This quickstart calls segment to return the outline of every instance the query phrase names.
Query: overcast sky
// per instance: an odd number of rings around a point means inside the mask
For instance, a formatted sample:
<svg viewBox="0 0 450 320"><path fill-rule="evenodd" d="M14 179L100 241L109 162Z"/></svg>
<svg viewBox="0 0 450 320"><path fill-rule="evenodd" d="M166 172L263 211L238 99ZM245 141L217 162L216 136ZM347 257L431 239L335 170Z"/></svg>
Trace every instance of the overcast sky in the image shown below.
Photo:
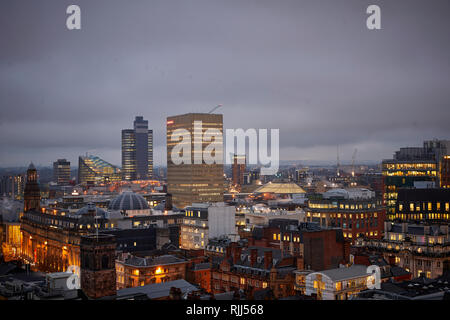
<svg viewBox="0 0 450 320"><path fill-rule="evenodd" d="M351 159L354 148L358 149L357 160L379 160L390 157L401 146L421 146L423 139L450 139L450 18L450 0L406 0L385 1L369 0L206 0L88 1L66 0L44 1L2 0L0 13L0 166L25 165L31 161L39 165L49 165L58 158L68 158L76 168L78 156L87 152L95 154L116 165L121 165L121 129L132 127L135 115L143 115L154 132L154 159L157 165L165 162L165 120L167 116L191 112L207 112L218 104L223 104L224 128L280 128L281 160L335 160L338 143L341 159ZM380 5L382 30L371 31L366 28L366 8L371 4ZM77 3L81 8L81 30L69 31L66 27L66 7Z"/></svg>

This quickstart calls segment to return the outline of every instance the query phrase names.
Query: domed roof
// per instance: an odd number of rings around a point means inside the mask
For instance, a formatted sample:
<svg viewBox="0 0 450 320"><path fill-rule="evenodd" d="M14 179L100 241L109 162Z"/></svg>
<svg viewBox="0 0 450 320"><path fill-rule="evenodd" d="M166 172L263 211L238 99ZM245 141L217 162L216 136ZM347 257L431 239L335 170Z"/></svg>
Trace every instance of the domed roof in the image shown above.
<svg viewBox="0 0 450 320"><path fill-rule="evenodd" d="M111 201L108 208L111 210L142 210L149 209L148 204L144 197L131 191L125 191Z"/></svg>
<svg viewBox="0 0 450 320"><path fill-rule="evenodd" d="M85 215L89 213L89 211L94 210L95 210L95 216L100 216L104 218L107 218L107 213L104 209L96 207L94 203L89 203L84 207L83 207L76 212L76 215Z"/></svg>

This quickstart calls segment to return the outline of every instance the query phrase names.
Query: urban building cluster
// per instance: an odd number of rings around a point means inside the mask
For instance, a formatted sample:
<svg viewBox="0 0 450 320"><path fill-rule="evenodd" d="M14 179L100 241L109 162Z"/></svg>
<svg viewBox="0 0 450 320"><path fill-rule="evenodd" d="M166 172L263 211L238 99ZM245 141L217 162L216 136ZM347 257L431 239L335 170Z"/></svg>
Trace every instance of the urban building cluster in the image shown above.
<svg viewBox="0 0 450 320"><path fill-rule="evenodd" d="M51 182L41 183L38 169L31 163L26 171L2 176L0 180L0 299L55 300L61 299L226 300L271 300L275 299L322 300L441 300L450 298L450 263L450 140L425 141L422 147L403 148L377 166L355 164L356 149L351 165L305 167L299 164L282 165L278 173L272 176L260 175L260 167L247 163L247 155L235 154L231 165L200 163L175 163L171 156L178 142L173 140L173 133L182 128L194 136L195 121L202 121L202 135L209 129L223 131L223 115L210 113L191 113L167 117L167 168L155 168L153 162L153 131L142 116L135 117L134 128L121 131L122 163L120 167L92 154L81 155L75 171L67 159L55 159ZM378 276L371 271L374 267L380 271ZM190 148L193 158L198 150Z"/></svg>

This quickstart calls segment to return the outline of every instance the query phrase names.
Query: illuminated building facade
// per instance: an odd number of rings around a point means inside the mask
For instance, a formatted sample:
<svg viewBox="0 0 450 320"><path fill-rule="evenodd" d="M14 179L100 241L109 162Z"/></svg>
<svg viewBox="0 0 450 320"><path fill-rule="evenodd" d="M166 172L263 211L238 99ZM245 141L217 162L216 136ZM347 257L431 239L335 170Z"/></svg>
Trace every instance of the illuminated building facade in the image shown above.
<svg viewBox="0 0 450 320"><path fill-rule="evenodd" d="M153 257L140 257L127 255L121 259L117 259L115 263L117 279L117 289L119 289L134 287L157 283L161 283L175 280L184 279L186 275L186 269L187 261L171 255L164 255Z"/></svg>
<svg viewBox="0 0 450 320"><path fill-rule="evenodd" d="M374 239L380 239L382 236L386 210L382 203L381 198L377 198L373 191L371 196L365 197L354 197L350 196L342 189L338 189L343 191L341 194L329 191L330 195L329 197L324 194L324 199L310 199L306 211L306 222L317 222L321 227L336 227L342 229L344 237L353 243L358 236L363 236Z"/></svg>
<svg viewBox="0 0 450 320"><path fill-rule="evenodd" d="M425 141L423 147L412 147L402 148L394 154L393 159L385 160L382 161L382 173L384 177L384 189L383 199L387 208L387 218L391 220L395 218L395 211L398 189L404 187L414 187L414 183L425 181L431 182L438 186L439 184L439 161L450 149L450 141L444 140L434 140L430 141Z"/></svg>
<svg viewBox="0 0 450 320"><path fill-rule="evenodd" d="M333 269L317 272L308 273L305 278L305 294L309 296L314 295L317 300L348 300L351 296L356 295L360 292L367 289L369 281L370 282L375 285L375 278L367 273L367 266L363 265L353 265L348 267Z"/></svg>
<svg viewBox="0 0 450 320"><path fill-rule="evenodd" d="M19 218L20 214L23 210L22 205L20 201L16 201L6 197L0 198L0 256L3 252L3 257L5 261L10 261L16 259L20 253L22 234L21 236Z"/></svg>
<svg viewBox="0 0 450 320"><path fill-rule="evenodd" d="M123 180L129 181L134 180L145 180L153 177L153 130L148 130L148 121L144 120L142 116L136 116L134 123L134 129L128 129L122 130L122 174Z"/></svg>
<svg viewBox="0 0 450 320"><path fill-rule="evenodd" d="M194 122L198 121L202 121L202 127L201 136L205 138L205 133L207 129L218 130L223 134L223 116L218 114L189 113L189 114L167 117L167 170L168 192L172 194L174 205L179 208L183 208L195 202L223 202L224 182L223 163L206 164L203 158L201 163L197 164L194 163L194 155L203 151L211 142L206 139L202 139L199 143L201 150L195 150L194 141ZM186 150L190 150L190 157L191 161L188 163L175 164L171 156L173 148L181 145L186 146ZM172 142L172 134L178 129L185 129L190 135L190 141L185 141L181 142L177 139ZM223 146L223 135L222 135L214 142ZM222 160L222 150L215 150L221 153L219 156Z"/></svg>
<svg viewBox="0 0 450 320"><path fill-rule="evenodd" d="M71 175L70 166L70 162L65 159L58 159L57 161L53 163L53 180L59 185L68 185L70 181L70 173Z"/></svg>
<svg viewBox="0 0 450 320"><path fill-rule="evenodd" d="M440 164L439 179L440 177L440 187L443 188L450 188L450 155L445 155L447 156L442 157Z"/></svg>
<svg viewBox="0 0 450 320"><path fill-rule="evenodd" d="M236 232L235 221L235 207L226 205L223 203L214 203L210 204L194 204L185 208L185 215L181 229L181 247L184 249L204 249L208 244L209 239L222 237L237 233Z"/></svg>
<svg viewBox="0 0 450 320"><path fill-rule="evenodd" d="M121 181L121 170L117 167L111 164L96 156L90 155L85 156L79 156L78 177L78 184L87 184L91 185L100 184L104 184L117 181Z"/></svg>
<svg viewBox="0 0 450 320"><path fill-rule="evenodd" d="M410 188L403 188L398 190L398 195L394 217L395 221L409 222L442 223L450 223L450 190L443 188L426 188L422 189Z"/></svg>
<svg viewBox="0 0 450 320"><path fill-rule="evenodd" d="M96 207L92 204L87 204L89 205L79 210L75 213L54 209L46 209L44 208L39 211L34 210L25 212L21 218L22 246L22 260L31 265L33 269L48 272L55 272L66 271L68 266L73 265L80 266L80 240L81 236L95 232L96 227L103 231L106 229L113 229L115 226L114 222L109 221L107 212L101 209Z"/></svg>

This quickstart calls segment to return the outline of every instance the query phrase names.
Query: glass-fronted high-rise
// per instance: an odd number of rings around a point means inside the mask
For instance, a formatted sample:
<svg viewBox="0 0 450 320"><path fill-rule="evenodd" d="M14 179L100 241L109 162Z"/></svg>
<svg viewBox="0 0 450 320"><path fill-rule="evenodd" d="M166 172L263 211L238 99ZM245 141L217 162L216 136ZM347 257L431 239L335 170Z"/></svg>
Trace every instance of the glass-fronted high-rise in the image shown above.
<svg viewBox="0 0 450 320"><path fill-rule="evenodd" d="M144 180L152 178L153 174L153 131L148 129L148 121L144 120L142 116L136 116L134 123L134 129L126 129L122 130L122 166L123 180L129 181L132 180Z"/></svg>

